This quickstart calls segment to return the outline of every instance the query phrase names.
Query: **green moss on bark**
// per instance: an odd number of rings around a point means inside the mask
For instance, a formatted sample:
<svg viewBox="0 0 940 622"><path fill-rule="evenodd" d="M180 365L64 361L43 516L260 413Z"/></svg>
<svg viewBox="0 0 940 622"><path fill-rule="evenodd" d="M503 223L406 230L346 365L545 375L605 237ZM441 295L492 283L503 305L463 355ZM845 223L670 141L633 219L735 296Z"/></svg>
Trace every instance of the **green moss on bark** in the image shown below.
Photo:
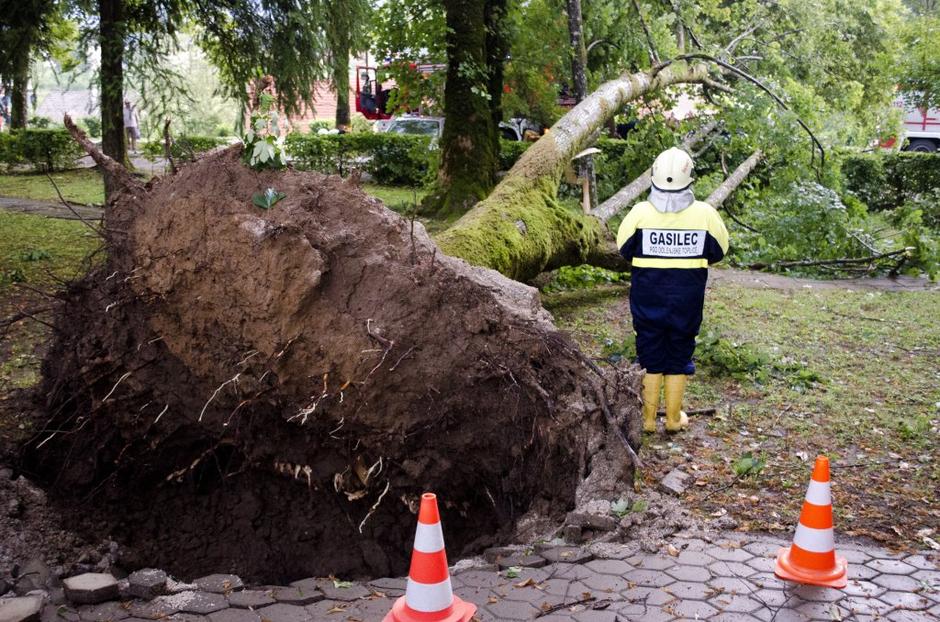
<svg viewBox="0 0 940 622"><path fill-rule="evenodd" d="M604 226L595 218L565 208L557 202L557 180L552 176L530 179L523 176L517 176L502 183L490 197L478 204L456 223L437 238L441 250L450 255L462 258L473 264L493 268L514 279L524 281L532 278L541 272L562 265L582 263L594 252L604 238Z"/></svg>
<svg viewBox="0 0 940 622"><path fill-rule="evenodd" d="M490 66L494 59L487 48L496 44L496 40L489 34L503 14L500 0L445 0L448 66L445 88L445 121L441 142L441 165L436 189L424 203L424 211L442 217L465 213L472 206L483 199L495 185L499 151L497 125L493 108L500 105L490 92L490 79L496 71L501 79L501 68Z"/></svg>

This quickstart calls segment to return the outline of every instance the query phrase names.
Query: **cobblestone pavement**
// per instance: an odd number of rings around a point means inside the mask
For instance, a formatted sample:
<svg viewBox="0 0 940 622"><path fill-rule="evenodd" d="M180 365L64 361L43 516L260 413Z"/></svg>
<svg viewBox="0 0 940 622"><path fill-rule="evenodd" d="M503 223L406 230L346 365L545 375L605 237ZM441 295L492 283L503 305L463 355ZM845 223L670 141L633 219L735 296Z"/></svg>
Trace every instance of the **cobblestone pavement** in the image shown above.
<svg viewBox="0 0 940 622"><path fill-rule="evenodd" d="M693 620L787 622L799 620L913 622L940 619L940 565L926 554L896 555L872 547L838 546L838 552L849 560L849 586L842 591L783 583L772 575L774 558L783 541L735 535L710 543L697 539L673 538L666 553L637 553L636 545L598 544L586 549L571 547L542 547L531 553L493 550L487 557L494 563L458 564L451 577L456 595L478 605L477 621L518 620L605 622ZM328 579L305 579L286 586L243 586L241 580L231 575L211 575L188 585L169 583L170 594L147 600L136 599L129 594L156 589L153 571L144 571L140 583L121 581L119 600L91 605L46 604L38 614L42 622L139 622L146 619L173 622L379 622L404 590L405 579L380 579L363 584L338 582ZM22 612L30 606L21 597L14 608L0 603L0 622L19 622L30 618L5 616L4 612ZM76 601L85 598L80 594L67 594ZM106 593L107 586L98 586L99 593Z"/></svg>

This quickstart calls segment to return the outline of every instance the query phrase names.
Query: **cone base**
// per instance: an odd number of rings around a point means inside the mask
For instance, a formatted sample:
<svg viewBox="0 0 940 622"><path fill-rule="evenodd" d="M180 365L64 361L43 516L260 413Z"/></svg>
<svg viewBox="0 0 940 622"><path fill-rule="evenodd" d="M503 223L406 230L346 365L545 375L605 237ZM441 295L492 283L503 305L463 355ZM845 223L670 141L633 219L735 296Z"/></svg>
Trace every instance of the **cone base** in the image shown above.
<svg viewBox="0 0 940 622"><path fill-rule="evenodd" d="M407 607L405 595L397 599L390 612L383 618L383 622L470 622L477 609L476 605L464 601L455 595L450 608L439 612L419 612Z"/></svg>
<svg viewBox="0 0 940 622"><path fill-rule="evenodd" d="M794 564L790 557L790 548L781 548L776 559L775 574L778 578L802 584L836 588L841 589L847 587L847 562L845 558L836 556L835 566L831 569L823 571L802 568Z"/></svg>

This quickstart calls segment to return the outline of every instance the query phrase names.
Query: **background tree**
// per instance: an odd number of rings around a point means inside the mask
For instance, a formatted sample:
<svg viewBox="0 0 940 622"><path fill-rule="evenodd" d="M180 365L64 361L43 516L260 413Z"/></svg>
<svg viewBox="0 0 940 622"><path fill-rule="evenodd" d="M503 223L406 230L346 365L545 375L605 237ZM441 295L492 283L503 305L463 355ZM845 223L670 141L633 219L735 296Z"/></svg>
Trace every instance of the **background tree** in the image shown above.
<svg viewBox="0 0 940 622"><path fill-rule="evenodd" d="M330 51L331 83L337 97L335 121L336 126L348 126L350 122L349 85L349 60L351 54L357 54L364 49L369 24L370 10L368 0L329 0L326 9L328 15L327 30L327 39Z"/></svg>
<svg viewBox="0 0 940 622"><path fill-rule="evenodd" d="M425 202L427 210L441 215L462 213L475 203L484 198L495 185L499 151L498 123L502 120L502 100L504 65L509 46L504 28L507 11L507 0L444 0L446 27L447 70L444 97L444 127L441 139L441 160L436 189Z"/></svg>
<svg viewBox="0 0 940 622"><path fill-rule="evenodd" d="M326 11L320 2L295 3L289 0L264 0L257 2L242 0L209 1L155 0L98 0L95 4L80 0L71 9L82 22L86 42L96 41L101 53L99 74L104 152L116 160L126 162L123 116L123 98L128 86L127 71L133 69L132 76L147 76L138 82L144 86L147 81L160 80L181 91L186 88L185 77L167 71L160 61L177 48L177 34L189 19L196 27L196 40L216 67L225 93L245 106L248 102L247 83L261 75L272 75L276 80L280 107L288 114L300 112L304 105L312 105L312 86L326 75Z"/></svg>
<svg viewBox="0 0 940 622"><path fill-rule="evenodd" d="M0 14L4 15L0 23L0 83L10 89L11 101L11 128L21 128L26 127L28 115L28 88L32 56L51 49L55 44L55 36L61 33L62 5L54 0L4 0L0 5Z"/></svg>

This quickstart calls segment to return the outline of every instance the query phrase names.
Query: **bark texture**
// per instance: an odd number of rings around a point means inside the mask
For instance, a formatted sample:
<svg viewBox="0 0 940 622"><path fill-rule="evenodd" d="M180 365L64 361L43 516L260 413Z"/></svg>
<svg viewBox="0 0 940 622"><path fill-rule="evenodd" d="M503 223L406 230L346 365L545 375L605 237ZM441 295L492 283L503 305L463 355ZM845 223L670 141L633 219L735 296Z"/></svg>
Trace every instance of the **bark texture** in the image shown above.
<svg viewBox="0 0 940 622"><path fill-rule="evenodd" d="M727 199L758 165L762 159L764 154L761 150L756 150L731 173L709 196L705 201L716 208L723 204Z"/></svg>
<svg viewBox="0 0 940 622"><path fill-rule="evenodd" d="M11 94L10 111L10 125L13 130L27 127L28 111L29 55L30 51L28 46L23 49L17 50L15 55Z"/></svg>
<svg viewBox="0 0 940 622"><path fill-rule="evenodd" d="M516 280L528 280L544 270L572 263L582 263L598 251L605 237L602 224L596 218L565 209L557 201L557 190L564 168L576 153L587 146L592 136L627 102L655 89L682 82L700 82L708 76L708 66L675 63L652 76L648 71L626 75L604 84L560 119L549 132L527 150L493 192L436 239L446 254L462 258L473 264L493 268Z"/></svg>
<svg viewBox="0 0 940 622"><path fill-rule="evenodd" d="M127 163L127 155L124 131L123 112L124 81L123 74L123 52L125 43L124 0L98 0L99 18L99 46L101 55L100 78L100 95L102 130L102 151L117 162ZM108 194L113 190L106 181L106 190Z"/></svg>
<svg viewBox="0 0 940 622"><path fill-rule="evenodd" d="M425 210L442 216L465 213L471 206L486 197L495 184L498 165L499 145L498 124L501 119L501 99L503 60L506 43L500 32L505 10L505 0L444 0L447 29L447 50L448 64L445 88L445 122L441 140L441 161L436 190L425 201Z"/></svg>
<svg viewBox="0 0 940 622"><path fill-rule="evenodd" d="M492 544L526 511L552 516L570 510L587 488L613 499L632 478L629 455L616 436L622 425L633 444L639 441L638 372L632 368L598 370L553 326L534 289L441 253L418 223L411 224L350 183L313 173L252 171L241 165L238 146L183 167L178 174L142 185L114 161L100 154L71 126L116 188L106 207L107 263L71 287L57 319L53 345L42 369L46 411L25 454L24 468L44 478L63 510L88 518L129 545L124 567L159 566L187 577L225 569L261 582L316 576L388 575L406 572L419 494L429 489L440 494L451 555ZM253 207L251 195L270 186L287 195L271 209Z"/></svg>

